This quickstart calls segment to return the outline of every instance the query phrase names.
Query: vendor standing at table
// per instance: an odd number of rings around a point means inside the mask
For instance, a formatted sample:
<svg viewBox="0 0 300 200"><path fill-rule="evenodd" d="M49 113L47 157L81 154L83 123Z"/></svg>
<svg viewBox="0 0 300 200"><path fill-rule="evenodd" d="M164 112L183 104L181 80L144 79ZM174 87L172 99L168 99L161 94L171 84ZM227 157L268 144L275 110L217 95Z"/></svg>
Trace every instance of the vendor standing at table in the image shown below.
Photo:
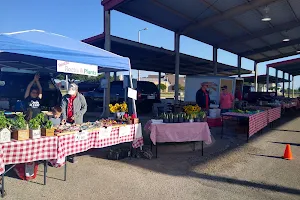
<svg viewBox="0 0 300 200"><path fill-rule="evenodd" d="M208 88L208 84L207 82L203 82L201 85L201 88L197 91L196 96L196 103L197 103L199 107L201 107L202 110L208 110L210 105L210 100Z"/></svg>
<svg viewBox="0 0 300 200"><path fill-rule="evenodd" d="M78 87L75 83L71 83L69 88L68 90L68 94L63 97L61 106L62 110L62 122L72 123L77 124L82 124L83 122L83 117L87 110L87 105L86 100L84 96L78 92Z"/></svg>
<svg viewBox="0 0 300 200"><path fill-rule="evenodd" d="M75 124L82 124L83 122L83 117L87 110L87 105L86 100L84 96L78 92L78 86L74 83L73 83L69 85L68 94L63 97L61 106L62 110L62 123L66 123L64 122ZM75 163L78 161L75 159L75 155L71 155L68 159L71 163Z"/></svg>
<svg viewBox="0 0 300 200"><path fill-rule="evenodd" d="M24 97L24 103L26 107L27 111L29 111L30 109L31 115L30 113L32 119L33 118L41 112L40 106L40 102L42 98L42 88L40 82L39 83L40 76L41 75L37 74L33 77L35 78L28 84ZM33 87L33 86L35 83L37 87Z"/></svg>
<svg viewBox="0 0 300 200"><path fill-rule="evenodd" d="M221 91L220 98L220 105L221 111L222 113L227 112L233 107L234 98L232 94L228 92L228 89L226 85L225 85L221 87L222 93Z"/></svg>

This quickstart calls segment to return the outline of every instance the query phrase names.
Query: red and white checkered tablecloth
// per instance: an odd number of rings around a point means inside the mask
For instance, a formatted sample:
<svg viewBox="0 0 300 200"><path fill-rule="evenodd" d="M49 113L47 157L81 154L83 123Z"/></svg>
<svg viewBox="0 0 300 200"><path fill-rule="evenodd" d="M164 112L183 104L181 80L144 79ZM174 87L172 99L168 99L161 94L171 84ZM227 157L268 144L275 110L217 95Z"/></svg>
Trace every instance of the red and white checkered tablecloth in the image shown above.
<svg viewBox="0 0 300 200"><path fill-rule="evenodd" d="M5 170L5 165L12 164L26 163L36 161L43 160L56 159L57 157L57 152L58 138L56 137L42 137L42 138L31 140L17 141L13 141L6 143L1 144L0 155L0 174L2 174Z"/></svg>
<svg viewBox="0 0 300 200"><path fill-rule="evenodd" d="M268 122L270 123L280 118L281 116L281 107L275 107L277 108L273 108L269 110L268 111Z"/></svg>
<svg viewBox="0 0 300 200"><path fill-rule="evenodd" d="M224 116L240 117L244 117L249 119L249 137L250 137L268 125L268 113L267 111L263 111L255 114L237 113L231 112L223 113Z"/></svg>
<svg viewBox="0 0 300 200"><path fill-rule="evenodd" d="M57 159L49 161L53 164L52 165L56 167L60 167L64 165L66 156L73 155L82 152L86 151L93 148L102 148L115 145L122 143L134 141L133 142L132 146L135 148L139 147L143 145L143 137L135 137L135 125L126 125L130 127L130 132L128 135L119 137L119 127L113 127L109 137L104 139L99 139L99 134L101 134L100 130L93 129L95 130L87 130L89 136L85 140L75 141L75 137L74 134L61 136L58 136L58 152Z"/></svg>

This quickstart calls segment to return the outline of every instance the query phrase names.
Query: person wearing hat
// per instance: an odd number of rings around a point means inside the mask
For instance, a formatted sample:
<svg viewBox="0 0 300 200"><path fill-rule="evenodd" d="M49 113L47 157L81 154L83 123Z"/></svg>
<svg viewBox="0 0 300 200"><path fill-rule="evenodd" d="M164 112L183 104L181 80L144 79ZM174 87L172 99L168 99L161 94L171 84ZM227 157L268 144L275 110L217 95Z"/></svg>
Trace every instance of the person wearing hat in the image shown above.
<svg viewBox="0 0 300 200"><path fill-rule="evenodd" d="M209 91L207 90L208 88L208 83L206 82L204 82L201 84L201 88L197 91L196 96L196 101L197 105L203 109L204 109L208 110L209 108L210 102Z"/></svg>
<svg viewBox="0 0 300 200"><path fill-rule="evenodd" d="M62 110L62 122L81 124L83 123L83 117L87 110L87 105L86 100L84 96L78 92L78 86L74 83L73 83L69 85L68 94L63 97L61 106Z"/></svg>
<svg viewBox="0 0 300 200"><path fill-rule="evenodd" d="M221 87L222 93L221 91L220 98L220 105L221 111L222 113L227 112L233 107L234 98L232 94L229 92L228 91L227 86L225 85Z"/></svg>

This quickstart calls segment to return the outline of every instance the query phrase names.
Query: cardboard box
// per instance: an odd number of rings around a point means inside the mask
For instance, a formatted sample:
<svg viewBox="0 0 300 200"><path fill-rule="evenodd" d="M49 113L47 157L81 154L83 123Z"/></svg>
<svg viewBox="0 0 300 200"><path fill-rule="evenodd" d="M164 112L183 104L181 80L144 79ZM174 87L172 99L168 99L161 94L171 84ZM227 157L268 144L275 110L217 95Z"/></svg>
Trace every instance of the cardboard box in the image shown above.
<svg viewBox="0 0 300 200"><path fill-rule="evenodd" d="M29 131L28 129L26 130L17 130L13 131L12 137L13 139L21 141L21 140L25 140L29 139Z"/></svg>
<svg viewBox="0 0 300 200"><path fill-rule="evenodd" d="M49 137L54 136L54 132L56 130L54 128L48 129L42 128L41 131L41 135L44 136Z"/></svg>
<svg viewBox="0 0 300 200"><path fill-rule="evenodd" d="M1 130L0 131L0 143L10 142L11 140L11 131L9 129L5 128Z"/></svg>
<svg viewBox="0 0 300 200"><path fill-rule="evenodd" d="M38 130L31 130L29 131L29 135L30 139L36 139L41 138L41 129L36 129Z"/></svg>

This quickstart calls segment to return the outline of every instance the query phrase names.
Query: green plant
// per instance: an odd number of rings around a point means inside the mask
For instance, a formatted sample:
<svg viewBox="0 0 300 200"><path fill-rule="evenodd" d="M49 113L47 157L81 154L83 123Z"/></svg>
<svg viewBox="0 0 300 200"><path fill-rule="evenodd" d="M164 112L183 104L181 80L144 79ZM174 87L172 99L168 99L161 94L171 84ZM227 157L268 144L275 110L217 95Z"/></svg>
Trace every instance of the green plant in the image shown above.
<svg viewBox="0 0 300 200"><path fill-rule="evenodd" d="M46 121L45 114L43 113L39 113L35 118L40 125L44 124Z"/></svg>
<svg viewBox="0 0 300 200"><path fill-rule="evenodd" d="M162 84L158 85L159 89L162 90L166 90L167 86L166 88L166 85L161 83Z"/></svg>
<svg viewBox="0 0 300 200"><path fill-rule="evenodd" d="M32 130L36 130L40 128L40 124L38 118L34 118L30 120L29 123L29 128Z"/></svg>
<svg viewBox="0 0 300 200"><path fill-rule="evenodd" d="M13 129L18 130L23 130L27 129L27 123L25 119L25 115L23 114L18 114L15 118L14 120L11 120L11 124Z"/></svg>
<svg viewBox="0 0 300 200"><path fill-rule="evenodd" d="M7 119L3 111L1 112L0 113L0 130L6 128L10 129L11 124L10 120Z"/></svg>
<svg viewBox="0 0 300 200"><path fill-rule="evenodd" d="M53 127L53 123L49 120L46 120L44 124L41 126L46 129L51 129Z"/></svg>

